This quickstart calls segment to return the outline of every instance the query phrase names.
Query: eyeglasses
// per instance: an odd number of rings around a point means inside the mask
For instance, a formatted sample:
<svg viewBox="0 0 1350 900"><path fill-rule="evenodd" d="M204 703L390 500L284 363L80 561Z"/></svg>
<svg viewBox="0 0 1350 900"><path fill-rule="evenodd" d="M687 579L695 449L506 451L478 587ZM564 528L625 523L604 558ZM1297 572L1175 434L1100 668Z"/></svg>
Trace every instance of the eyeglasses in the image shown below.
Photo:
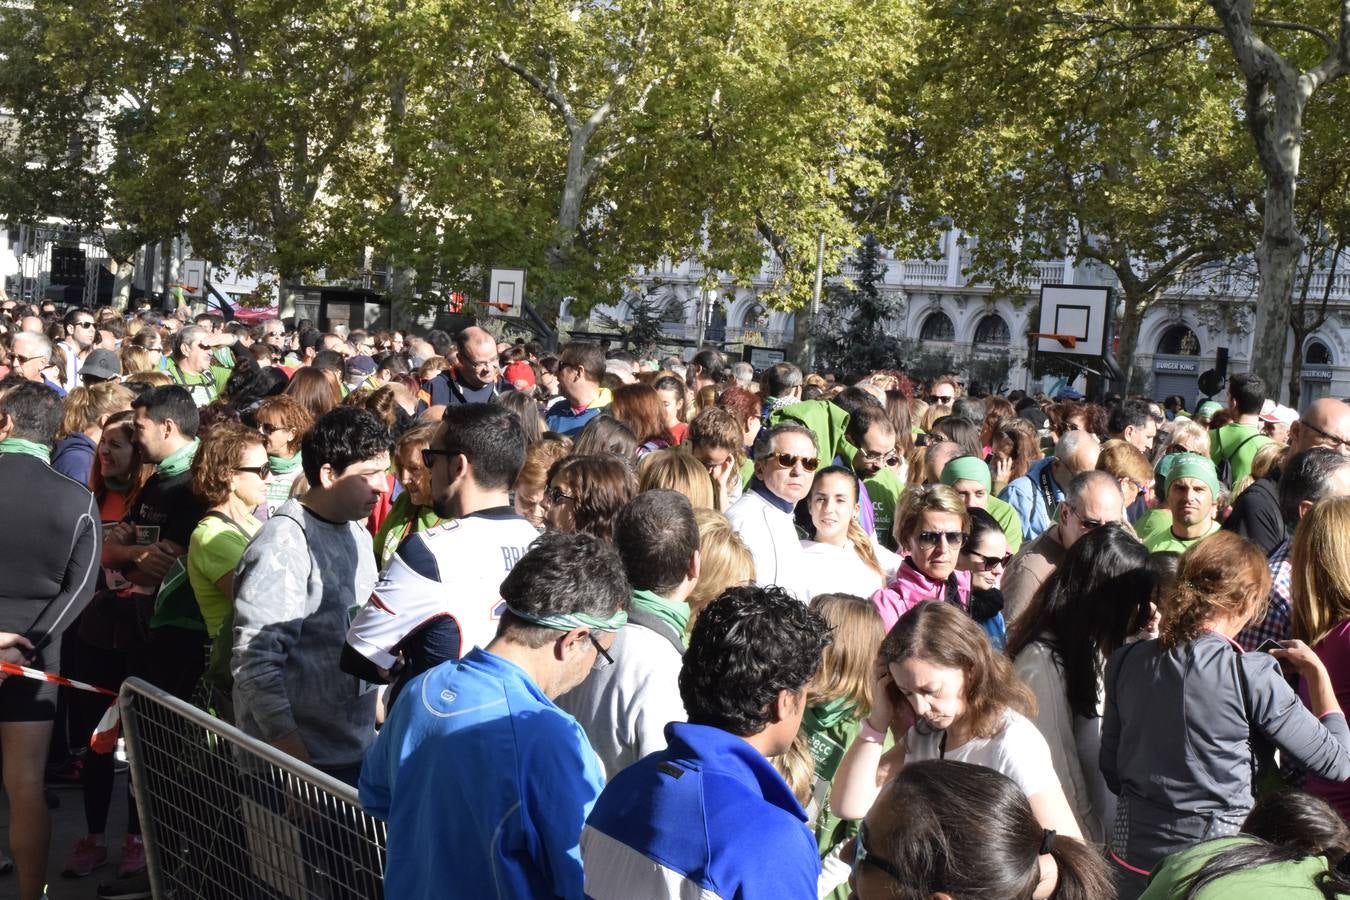
<svg viewBox="0 0 1350 900"><path fill-rule="evenodd" d="M263 464L259 466L249 467L236 467L234 471L242 473L252 473L262 479L266 479L271 473L271 469L269 464Z"/></svg>
<svg viewBox="0 0 1350 900"><path fill-rule="evenodd" d="M945 405L952 403L954 399L954 396L944 395L935 395L929 397L929 402L934 404Z"/></svg>
<svg viewBox="0 0 1350 900"><path fill-rule="evenodd" d="M16 361L18 366L26 365L27 363L37 359L46 360L50 358L46 356L25 356L15 353L11 353L11 359Z"/></svg>
<svg viewBox="0 0 1350 900"><path fill-rule="evenodd" d="M858 868L865 864L870 864L902 884L905 880L895 866L890 862L878 856L869 848L868 832L865 821L859 822L859 829L854 844L854 853L852 867L852 874L856 882Z"/></svg>
<svg viewBox="0 0 1350 900"><path fill-rule="evenodd" d="M980 566L980 570L986 572L990 572L1000 567L1006 567L1010 562L1012 557L1012 553L1006 553L1002 557L990 556L970 550L966 550L966 554L976 559Z"/></svg>
<svg viewBox="0 0 1350 900"><path fill-rule="evenodd" d="M269 424L260 422L258 425L258 429L263 435L268 436L277 432L282 431L291 430L286 426Z"/></svg>
<svg viewBox="0 0 1350 900"><path fill-rule="evenodd" d="M551 506L563 501L575 501L575 496L568 494L560 488L556 486L550 486L545 491L543 497L546 502Z"/></svg>
<svg viewBox="0 0 1350 900"><path fill-rule="evenodd" d="M1070 505L1066 505L1066 509L1079 519L1080 523L1085 531L1091 531L1105 524L1102 520L1088 519Z"/></svg>
<svg viewBox="0 0 1350 900"><path fill-rule="evenodd" d="M941 541L945 541L949 545L962 545L966 537L964 532L956 531L952 532L925 531L917 533L917 539L921 546L934 547Z"/></svg>
<svg viewBox="0 0 1350 900"><path fill-rule="evenodd" d="M614 665L614 661L612 657L600 643L593 633L588 633L588 637L596 652L597 656L594 666L596 668L603 668Z"/></svg>
<svg viewBox="0 0 1350 900"><path fill-rule="evenodd" d="M875 452L864 449L860 451L864 459L870 462L875 462L880 461L887 466L894 466L898 464L899 456L892 451L879 451Z"/></svg>
<svg viewBox="0 0 1350 900"><path fill-rule="evenodd" d="M436 456L443 456L447 458L458 454L458 452L440 448L434 448L428 447L421 450L421 456L423 464L427 469L431 469L434 465Z"/></svg>
<svg viewBox="0 0 1350 900"><path fill-rule="evenodd" d="M74 323L74 327L85 328L95 328L95 322L91 320L88 321L78 321Z"/></svg>
<svg viewBox="0 0 1350 900"><path fill-rule="evenodd" d="M774 461L782 469L790 469L799 463L806 472L814 472L819 466L819 459L814 456L799 456L783 453L769 455L763 459Z"/></svg>
<svg viewBox="0 0 1350 900"><path fill-rule="evenodd" d="M1300 420L1299 423L1301 427L1305 427L1331 442L1331 449L1341 452L1343 447L1350 451L1350 440L1344 439L1331 434L1306 421Z"/></svg>

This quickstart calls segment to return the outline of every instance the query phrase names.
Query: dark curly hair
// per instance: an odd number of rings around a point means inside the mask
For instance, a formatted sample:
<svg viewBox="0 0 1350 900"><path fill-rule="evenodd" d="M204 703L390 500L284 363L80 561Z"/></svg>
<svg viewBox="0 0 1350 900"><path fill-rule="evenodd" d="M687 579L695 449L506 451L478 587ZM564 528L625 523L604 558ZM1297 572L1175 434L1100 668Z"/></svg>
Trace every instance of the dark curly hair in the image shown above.
<svg viewBox="0 0 1350 900"><path fill-rule="evenodd" d="M716 727L742 737L757 734L773 721L775 700L781 690L800 691L815 675L821 663L822 653L832 640L831 630L823 618L779 587L771 585L766 587L740 586L727 589L701 613L694 628L679 679L680 693L691 723Z"/></svg>
<svg viewBox="0 0 1350 900"><path fill-rule="evenodd" d="M372 459L390 451L393 443L389 429L369 411L340 405L322 416L305 435L302 442L302 462L304 474L311 486L320 485L320 471L325 464L331 465L337 476L353 464Z"/></svg>

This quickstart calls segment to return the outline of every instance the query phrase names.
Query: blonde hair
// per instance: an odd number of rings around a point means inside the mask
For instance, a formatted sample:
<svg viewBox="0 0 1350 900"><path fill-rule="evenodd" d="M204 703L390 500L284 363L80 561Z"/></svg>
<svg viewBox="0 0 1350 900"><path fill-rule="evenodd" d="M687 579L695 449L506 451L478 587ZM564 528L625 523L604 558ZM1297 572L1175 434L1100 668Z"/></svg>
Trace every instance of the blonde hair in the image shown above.
<svg viewBox="0 0 1350 900"><path fill-rule="evenodd" d="M1210 442L1209 431L1195 420L1187 418L1180 418L1173 421L1166 446L1167 450L1179 445L1190 451L1206 456L1210 455ZM1186 444L1180 444L1181 440L1186 440Z"/></svg>
<svg viewBox="0 0 1350 900"><path fill-rule="evenodd" d="M716 509L716 490L711 478L705 467L689 453L674 449L666 449L647 454L639 463L639 492L655 489L669 489L685 495L694 508Z"/></svg>
<svg viewBox="0 0 1350 900"><path fill-rule="evenodd" d="M1150 486L1154 479L1154 471L1146 456L1134 446L1121 439L1113 439L1102 445L1096 469L1107 473L1118 480L1125 479L1146 487Z"/></svg>
<svg viewBox="0 0 1350 900"><path fill-rule="evenodd" d="M783 778L800 804L805 808L811 803L813 796L815 769L815 762L810 752L809 743L803 732L799 731L788 749L769 760Z"/></svg>
<svg viewBox="0 0 1350 900"><path fill-rule="evenodd" d="M700 536L700 576L687 600L692 611L688 627L691 631L699 612L730 587L750 582L756 577L753 558L747 546L722 513L709 508L695 508L694 513Z"/></svg>
<svg viewBox="0 0 1350 900"><path fill-rule="evenodd" d="M131 390L116 382L101 382L93 385L77 387L70 391L64 401L63 416L56 438L61 439L99 424L101 419L130 409L134 395Z"/></svg>
<svg viewBox="0 0 1350 900"><path fill-rule="evenodd" d="M1350 530L1350 498L1327 498L1315 504L1303 518L1296 529L1291 558L1292 577L1291 596L1293 636L1312 646L1322 640L1333 627L1350 616L1350 543L1345 539Z"/></svg>
<svg viewBox="0 0 1350 900"><path fill-rule="evenodd" d="M810 609L822 616L832 629L833 641L824 649L820 667L811 683L810 700L814 704L845 698L856 707L856 717L861 718L870 714L872 702L873 665L886 632L880 615L869 599L841 593L818 594L810 603Z"/></svg>
<svg viewBox="0 0 1350 900"><path fill-rule="evenodd" d="M122 347L119 355L123 374L125 376L137 375L156 371L155 363L149 352L143 348L128 344Z"/></svg>
<svg viewBox="0 0 1350 900"><path fill-rule="evenodd" d="M148 371L136 373L127 379L128 382L149 385L154 387L171 385L174 383L169 375L162 371Z"/></svg>
<svg viewBox="0 0 1350 900"><path fill-rule="evenodd" d="M897 505L893 533L899 545L904 546L914 534L924 513L934 511L948 513L960 517L962 531L969 528L969 515L961 498L952 488L945 485L911 486L901 496Z"/></svg>
<svg viewBox="0 0 1350 900"><path fill-rule="evenodd" d="M523 488L532 493L544 490L547 485L548 473L553 464L569 455L572 449L572 440L564 437L558 439L546 439L529 446L524 464L517 478L515 490L519 491Z"/></svg>

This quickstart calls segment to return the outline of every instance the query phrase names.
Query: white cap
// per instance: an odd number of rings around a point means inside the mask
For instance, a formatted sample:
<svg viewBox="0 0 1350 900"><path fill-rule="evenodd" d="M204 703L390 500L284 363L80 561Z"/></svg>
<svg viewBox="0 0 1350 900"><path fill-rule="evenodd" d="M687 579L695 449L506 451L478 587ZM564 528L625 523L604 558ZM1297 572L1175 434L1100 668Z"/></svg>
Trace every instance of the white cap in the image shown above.
<svg viewBox="0 0 1350 900"><path fill-rule="evenodd" d="M1259 418L1265 422L1291 425L1300 418L1297 411L1287 406L1276 404L1271 401L1267 400L1268 408L1264 408Z"/></svg>

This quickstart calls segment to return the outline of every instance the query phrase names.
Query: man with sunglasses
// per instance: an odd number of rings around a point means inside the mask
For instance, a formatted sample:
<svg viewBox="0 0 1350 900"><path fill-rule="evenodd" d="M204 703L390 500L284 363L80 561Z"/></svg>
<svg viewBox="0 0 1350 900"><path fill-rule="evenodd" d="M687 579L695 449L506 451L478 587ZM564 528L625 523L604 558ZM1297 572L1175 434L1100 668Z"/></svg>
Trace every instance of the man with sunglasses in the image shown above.
<svg viewBox="0 0 1350 900"><path fill-rule="evenodd" d="M884 408L874 403L865 403L858 406L851 414L847 431L848 441L858 449L850 462L863 485L858 502L868 504L872 528L877 538L890 549L894 549L894 540L891 534L896 504L904 486L899 476L900 455L896 448L896 435L894 425Z"/></svg>
<svg viewBox="0 0 1350 900"><path fill-rule="evenodd" d="M582 824L603 787L604 777L588 739L577 721L554 703L559 696L580 684L611 652L618 630L626 624L629 589L618 554L609 543L588 534L549 532L518 561L500 587L502 611L496 635L486 647L473 649L459 660L442 663L411 681L366 757L359 782L360 799L367 812L388 822L389 837L384 896L417 900L447 897L582 897L583 875L579 844Z"/></svg>
<svg viewBox="0 0 1350 900"><path fill-rule="evenodd" d="M1238 497L1222 527L1235 532L1253 542L1269 557L1291 536L1279 502L1283 466L1278 466L1264 477L1256 480ZM1334 398L1322 398L1310 404L1299 419L1291 425L1289 433L1290 446L1285 458L1289 459L1310 449L1321 447L1350 456L1350 404Z"/></svg>
<svg viewBox="0 0 1350 900"><path fill-rule="evenodd" d="M819 615L776 587L731 587L699 614L678 683L689 720L666 726L668 747L613 775L587 819L580 843L585 867L585 896L598 900L614 900L700 897L815 898L820 870L819 850L800 803L768 760L786 752L797 735L809 700L807 685L820 666L822 652L831 642L830 628Z"/></svg>
<svg viewBox="0 0 1350 900"><path fill-rule="evenodd" d="M342 669L373 683L393 683L387 703L390 707L407 681L442 661L459 658L472 647L486 646L495 635L501 616L498 587L539 534L515 509L509 494L526 459L526 436L517 415L497 404L465 404L446 407L442 423L421 456L431 478L431 502L442 524L417 533L403 541L376 584L370 600L351 623L342 655Z"/></svg>
<svg viewBox="0 0 1350 900"><path fill-rule="evenodd" d="M808 494L819 459L815 433L801 424L785 422L760 431L754 450L754 475L745 493L725 512L729 521L750 550L755 564L757 584L780 586L804 602L810 597L803 569L806 559L794 521L795 505Z"/></svg>
<svg viewBox="0 0 1350 900"><path fill-rule="evenodd" d="M174 353L166 365L166 372L175 383L187 390L198 407L205 407L215 400L219 393L220 386L228 376L230 370L221 367L218 371L213 368L213 354L217 348L234 342L233 335L214 335L196 324L183 328L175 338Z"/></svg>
<svg viewBox="0 0 1350 900"><path fill-rule="evenodd" d="M1005 603L1004 615L1010 631L1016 619L1029 605L1038 589L1064 561L1070 548L1087 532L1109 522L1119 522L1123 515L1123 495L1115 478L1105 471L1091 470L1076 475L1070 482L1057 511L1057 521L1035 539L1023 545L1006 568L1001 585Z"/></svg>
<svg viewBox="0 0 1350 900"><path fill-rule="evenodd" d="M88 309L78 307L67 312L63 320L64 338L58 343L65 355L65 369L60 374L61 387L68 392L80 384L78 375L82 362L99 339L99 335L93 315Z"/></svg>

